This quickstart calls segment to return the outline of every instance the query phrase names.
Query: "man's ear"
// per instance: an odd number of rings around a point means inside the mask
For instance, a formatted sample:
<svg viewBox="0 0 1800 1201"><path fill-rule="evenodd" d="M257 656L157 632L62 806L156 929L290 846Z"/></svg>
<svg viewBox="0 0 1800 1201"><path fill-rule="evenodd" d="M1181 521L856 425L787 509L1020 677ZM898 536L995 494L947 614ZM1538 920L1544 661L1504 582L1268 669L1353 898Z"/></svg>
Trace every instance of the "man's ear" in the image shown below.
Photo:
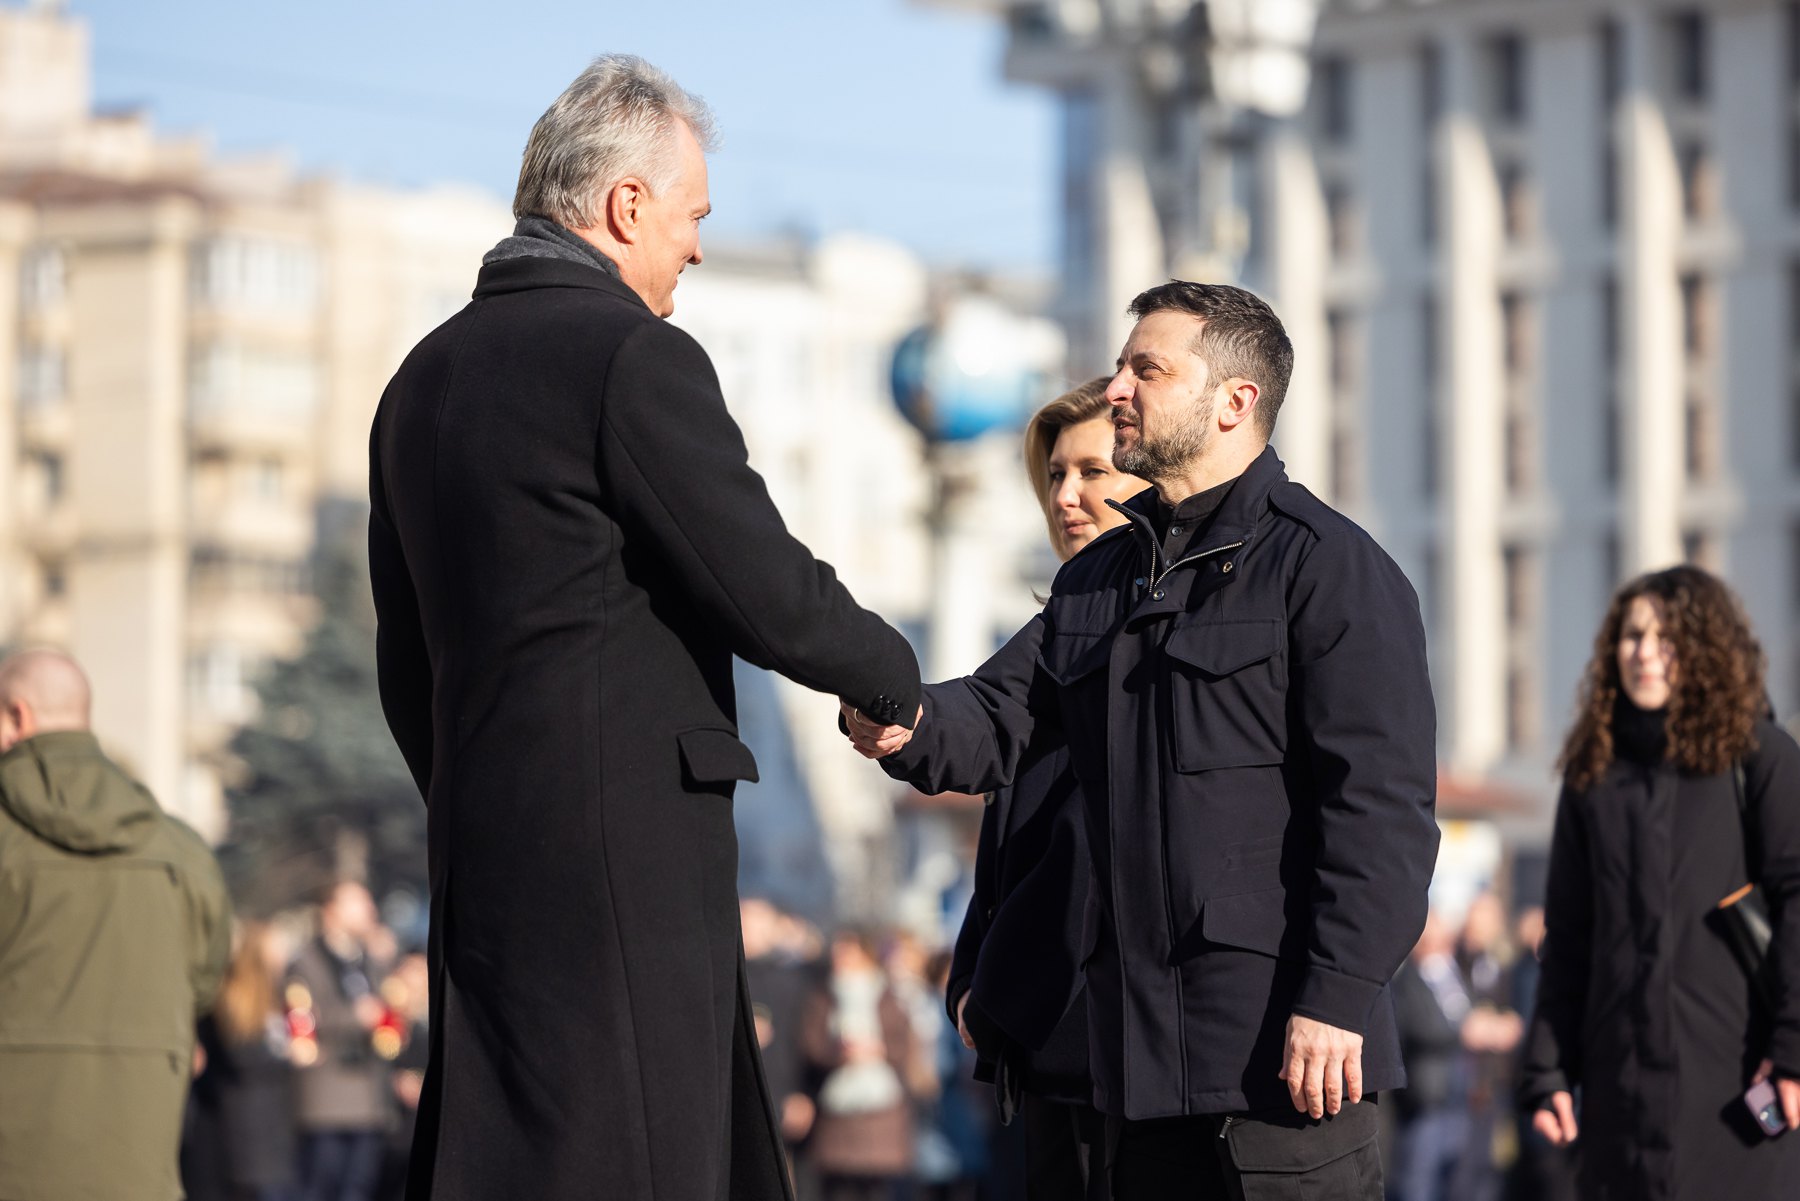
<svg viewBox="0 0 1800 1201"><path fill-rule="evenodd" d="M641 238L644 207L650 193L643 182L634 177L627 177L614 185L607 198L606 213L614 239L624 245L634 244Z"/></svg>
<svg viewBox="0 0 1800 1201"><path fill-rule="evenodd" d="M1227 381L1225 394L1217 406L1216 420L1223 429L1229 430L1252 418L1260 396L1260 389L1254 382L1241 378L1233 378Z"/></svg>

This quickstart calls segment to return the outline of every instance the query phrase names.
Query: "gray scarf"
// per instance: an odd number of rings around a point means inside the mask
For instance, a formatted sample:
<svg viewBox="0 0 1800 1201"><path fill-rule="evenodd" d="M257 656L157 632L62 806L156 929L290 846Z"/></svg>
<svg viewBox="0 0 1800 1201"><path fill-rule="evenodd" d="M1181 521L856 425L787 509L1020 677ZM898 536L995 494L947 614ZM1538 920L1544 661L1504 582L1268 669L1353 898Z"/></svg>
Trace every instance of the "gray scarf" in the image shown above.
<svg viewBox="0 0 1800 1201"><path fill-rule="evenodd" d="M552 220L534 215L522 218L517 223L512 235L503 239L483 256L483 265L527 257L558 259L599 268L617 280L622 277L614 262L581 237Z"/></svg>

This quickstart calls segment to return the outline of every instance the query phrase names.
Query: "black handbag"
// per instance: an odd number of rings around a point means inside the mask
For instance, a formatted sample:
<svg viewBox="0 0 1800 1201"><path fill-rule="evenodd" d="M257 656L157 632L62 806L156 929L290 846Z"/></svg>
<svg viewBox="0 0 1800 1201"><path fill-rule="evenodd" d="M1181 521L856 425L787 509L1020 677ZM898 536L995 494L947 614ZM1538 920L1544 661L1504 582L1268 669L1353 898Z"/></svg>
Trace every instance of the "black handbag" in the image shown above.
<svg viewBox="0 0 1800 1201"><path fill-rule="evenodd" d="M1765 894L1755 879L1758 843L1742 765L1737 763L1732 770L1748 868L1752 880L1719 901L1717 910L1726 940L1749 978L1755 995L1762 1003L1766 1012L1772 1014L1775 1008L1775 990L1768 963L1773 931Z"/></svg>

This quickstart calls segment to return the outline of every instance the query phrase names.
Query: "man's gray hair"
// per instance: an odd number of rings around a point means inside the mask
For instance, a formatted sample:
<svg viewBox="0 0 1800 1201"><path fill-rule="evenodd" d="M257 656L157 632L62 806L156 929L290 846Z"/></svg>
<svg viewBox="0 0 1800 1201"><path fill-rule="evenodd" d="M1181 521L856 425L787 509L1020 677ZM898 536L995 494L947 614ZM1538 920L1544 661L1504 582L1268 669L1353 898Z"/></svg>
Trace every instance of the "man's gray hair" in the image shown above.
<svg viewBox="0 0 1800 1201"><path fill-rule="evenodd" d="M677 122L686 124L704 151L712 151L717 142L715 122L704 101L680 87L672 78L636 55L612 54L595 59L535 123L526 147L513 206L514 217L542 216L574 230L601 225L605 197L620 180L630 177L641 179L653 195L674 185L677 175Z"/></svg>

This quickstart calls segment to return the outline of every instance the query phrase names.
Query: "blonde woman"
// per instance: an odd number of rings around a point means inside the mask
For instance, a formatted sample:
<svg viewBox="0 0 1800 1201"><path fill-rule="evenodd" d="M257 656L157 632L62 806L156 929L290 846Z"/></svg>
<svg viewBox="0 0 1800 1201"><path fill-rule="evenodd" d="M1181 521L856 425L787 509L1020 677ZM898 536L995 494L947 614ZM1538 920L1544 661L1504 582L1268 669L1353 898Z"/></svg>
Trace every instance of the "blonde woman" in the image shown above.
<svg viewBox="0 0 1800 1201"><path fill-rule="evenodd" d="M946 994L951 1017L982 1062L977 1076L998 1083L1003 1113L1018 1105L1025 1131L1029 1199L1105 1197L1105 1171L1088 1172L1088 1146L1096 1142L1101 1123L1092 1108L1080 969L1082 923L1090 871L1080 802L1065 751L1058 750L1022 765L1013 785L992 795L983 817L977 858L975 891L959 935ZM1112 466L1113 427L1104 376L1049 402L1030 421L1025 432L1025 464L1057 554L1065 561L1127 519L1106 502L1125 500L1148 485Z"/></svg>

